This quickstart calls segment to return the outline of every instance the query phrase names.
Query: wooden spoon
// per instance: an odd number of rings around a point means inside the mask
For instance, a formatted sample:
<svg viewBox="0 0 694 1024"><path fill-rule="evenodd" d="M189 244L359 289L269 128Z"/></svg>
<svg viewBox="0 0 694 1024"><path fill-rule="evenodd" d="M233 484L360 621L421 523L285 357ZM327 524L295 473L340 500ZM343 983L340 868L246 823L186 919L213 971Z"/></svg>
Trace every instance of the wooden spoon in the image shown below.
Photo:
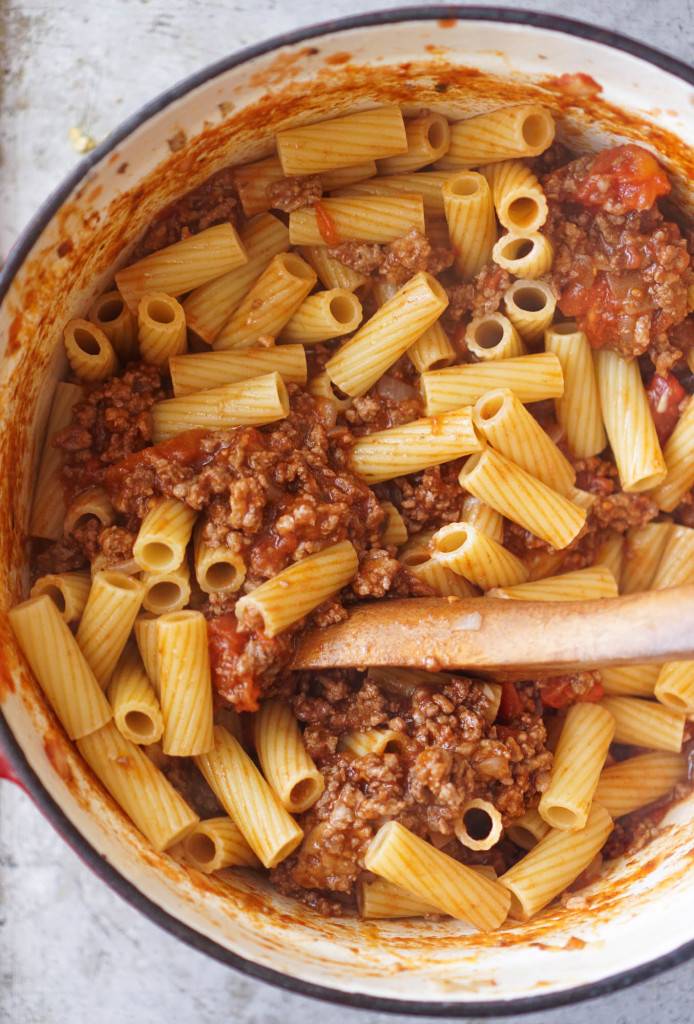
<svg viewBox="0 0 694 1024"><path fill-rule="evenodd" d="M624 664L694 659L694 585L600 600L569 602L534 602L485 598L421 598L379 601L354 605L346 621L327 628L309 630L299 641L291 667L297 669L361 666L405 666L429 669L468 669L476 674L515 679Z"/></svg>

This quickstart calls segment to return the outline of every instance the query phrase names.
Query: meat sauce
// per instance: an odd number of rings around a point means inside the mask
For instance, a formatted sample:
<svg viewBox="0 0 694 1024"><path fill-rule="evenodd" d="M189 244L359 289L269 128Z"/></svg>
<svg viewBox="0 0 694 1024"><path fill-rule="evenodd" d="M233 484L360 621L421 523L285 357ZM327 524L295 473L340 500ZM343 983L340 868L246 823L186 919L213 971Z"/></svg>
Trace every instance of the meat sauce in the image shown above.
<svg viewBox="0 0 694 1024"><path fill-rule="evenodd" d="M130 364L120 375L91 389L53 443L64 452L63 485L68 506L89 486L106 488L117 522L55 543L36 542L35 572L85 567L96 557L124 559L154 496L175 497L199 513L206 542L237 553L247 570L241 590L204 595L191 572L191 606L205 613L216 708L253 714L269 695L288 702L302 728L305 746L323 775L326 789L313 807L297 816L305 836L299 848L271 872L275 885L325 913L342 913L353 904L366 850L382 821L395 819L465 864L487 863L501 873L524 854L506 838L486 852L475 852L458 842L453 828L468 800L482 797L496 808L505 827L538 803L549 782L553 761L546 733L574 703L599 701L604 691L599 671L500 685L497 708L488 685L462 674L432 676L408 685L377 670L338 670L308 674L288 670L295 638L306 628L340 621L354 600L433 595L434 591L398 559L398 548L383 538L388 518L380 502L394 503L411 539L461 519L464 493L457 480L461 459L369 488L350 467L350 451L357 437L423 415L416 374L405 355L363 398L333 403L289 384L290 414L268 426L192 430L159 444L152 444L151 405L172 393L167 373L141 363ZM593 348L611 348L628 358L641 356L649 403L661 443L666 442L688 400L683 326L691 318L686 292L694 279L686 240L657 204L671 189L666 173L649 151L632 144L573 159L558 145L538 159L550 214L542 230L554 247L555 261L545 279L558 298L559 317L574 317ZM293 209L297 202L311 202L330 255L372 279L400 283L422 269L438 275L450 299L444 322L461 362L475 361L464 345L465 327L472 317L500 310L512 276L491 262L471 281L461 281L453 270L454 250L437 248L414 228L394 243L382 246L342 240L320 200L320 180L291 179L272 186L274 208ZM550 402L532 410L576 466L576 485L594 496L583 531L565 550L556 551L509 520L504 523L504 544L527 564L532 578L593 565L605 541L657 519L659 507L648 495L623 493L610 449L583 460L566 448ZM238 626L236 600L294 563L342 540L350 540L359 558L358 574L349 585L278 636L268 637L259 621ZM164 212L146 235L136 257L224 219L243 224L229 169ZM216 802L189 761L159 755L157 762L203 816L218 813ZM354 754L345 738L381 729L401 737L396 752ZM642 842L644 817L622 820L605 853ZM311 374L318 374L343 338L310 349Z"/></svg>

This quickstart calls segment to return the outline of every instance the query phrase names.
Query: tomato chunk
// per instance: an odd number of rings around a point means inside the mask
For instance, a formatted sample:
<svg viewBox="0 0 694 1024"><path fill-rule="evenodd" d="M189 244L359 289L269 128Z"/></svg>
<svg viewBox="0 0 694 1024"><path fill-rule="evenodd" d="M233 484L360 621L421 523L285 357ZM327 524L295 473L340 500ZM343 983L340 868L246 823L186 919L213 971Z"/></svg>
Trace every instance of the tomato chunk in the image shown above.
<svg viewBox="0 0 694 1024"><path fill-rule="evenodd" d="M316 201L313 205L313 209L316 214L318 230L325 243L329 246L339 246L340 240L333 219L320 201Z"/></svg>
<svg viewBox="0 0 694 1024"><path fill-rule="evenodd" d="M679 406L687 393L674 375L669 373L664 375L655 375L651 380L646 389L649 404L660 444L664 445L672 433L679 418Z"/></svg>
<svg viewBox="0 0 694 1024"><path fill-rule="evenodd" d="M502 692L501 699L497 716L497 720L504 725L509 724L514 720L518 718L523 711L523 704L515 686L512 682L504 681L502 684Z"/></svg>
<svg viewBox="0 0 694 1024"><path fill-rule="evenodd" d="M572 681L576 678L569 675L562 675L545 680L541 685L540 690L541 700L545 706L555 708L562 708L578 702L596 702L602 698L604 691L602 684L596 680L590 689L585 692L577 692Z"/></svg>
<svg viewBox="0 0 694 1024"><path fill-rule="evenodd" d="M582 205L604 207L609 202L620 207L620 212L649 209L659 196L669 194L671 186L667 176L656 159L648 150L633 144L628 144L600 152L593 161L587 175L578 185L575 196Z"/></svg>

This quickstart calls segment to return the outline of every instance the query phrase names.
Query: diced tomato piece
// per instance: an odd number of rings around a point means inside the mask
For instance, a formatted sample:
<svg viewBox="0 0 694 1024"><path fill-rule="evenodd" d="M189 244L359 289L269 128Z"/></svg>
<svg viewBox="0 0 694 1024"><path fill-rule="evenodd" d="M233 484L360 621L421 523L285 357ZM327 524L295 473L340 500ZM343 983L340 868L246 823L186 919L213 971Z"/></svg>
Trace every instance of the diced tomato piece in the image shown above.
<svg viewBox="0 0 694 1024"><path fill-rule="evenodd" d="M646 389L649 404L660 443L664 445L669 438L679 418L679 407L686 394L685 390L675 376L671 374L655 375L651 380Z"/></svg>
<svg viewBox="0 0 694 1024"><path fill-rule="evenodd" d="M497 716L497 720L503 725L509 724L514 720L518 718L523 711L523 704L515 686L512 682L506 681L502 683L502 692L501 699Z"/></svg>
<svg viewBox="0 0 694 1024"><path fill-rule="evenodd" d="M575 195L577 200L584 205L602 207L608 200L618 205L623 212L649 209L659 197L670 193L671 186L666 173L649 151L637 145L629 144L600 152L595 158L585 179L578 184Z"/></svg>
<svg viewBox="0 0 694 1024"><path fill-rule="evenodd" d="M317 201L313 203L313 208L316 214L318 230L325 243L329 246L337 246L341 243L333 220L321 201Z"/></svg>
<svg viewBox="0 0 694 1024"><path fill-rule="evenodd" d="M572 677L568 675L562 675L545 680L541 685L540 692L541 699L544 705L556 709L565 707L578 702L596 702L602 698L604 691L602 684L597 680L588 692L581 694L577 693L572 685Z"/></svg>

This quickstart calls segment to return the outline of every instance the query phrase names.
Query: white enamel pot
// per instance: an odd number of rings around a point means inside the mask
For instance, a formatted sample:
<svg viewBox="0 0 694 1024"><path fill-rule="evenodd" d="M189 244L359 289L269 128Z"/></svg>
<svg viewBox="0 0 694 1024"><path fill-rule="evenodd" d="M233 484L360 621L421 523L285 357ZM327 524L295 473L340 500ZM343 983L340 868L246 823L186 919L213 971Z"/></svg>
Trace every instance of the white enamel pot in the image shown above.
<svg viewBox="0 0 694 1024"><path fill-rule="evenodd" d="M164 855L155 854L88 773L53 718L19 656L7 627L6 608L27 594L27 510L51 389L64 370L59 342L62 324L83 312L141 230L166 202L195 186L220 166L265 155L275 129L380 101L425 104L458 116L526 99L544 101L559 114L559 135L575 147L599 145L613 138L643 140L661 154L676 179L679 201L688 200L687 181L694 181L694 71L635 42L572 21L506 10L432 7L369 15L305 30L230 57L176 87L143 110L86 158L30 224L0 276L0 633L0 736L11 771L70 844L124 897L177 936L238 969L291 990L369 1009L452 1016L514 1013L557 1005L621 987L689 957L694 951L694 799L674 809L661 835L644 851L615 864L587 893L586 907L551 908L529 925L511 924L491 936L476 934L458 922L327 920L274 893L257 877L236 875L224 881L190 874ZM557 79L572 71L588 74L603 87L599 97L567 96Z"/></svg>

